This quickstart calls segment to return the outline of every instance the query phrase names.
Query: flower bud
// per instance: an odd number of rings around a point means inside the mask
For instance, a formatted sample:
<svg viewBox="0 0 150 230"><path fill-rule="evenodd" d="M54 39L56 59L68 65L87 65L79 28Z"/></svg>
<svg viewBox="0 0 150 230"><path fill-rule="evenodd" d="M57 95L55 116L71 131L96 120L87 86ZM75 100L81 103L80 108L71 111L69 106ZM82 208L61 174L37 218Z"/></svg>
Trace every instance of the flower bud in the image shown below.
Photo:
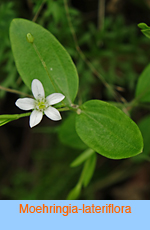
<svg viewBox="0 0 150 230"><path fill-rule="evenodd" d="M30 33L28 33L26 37L28 42L31 43L33 43L34 39L33 35Z"/></svg>

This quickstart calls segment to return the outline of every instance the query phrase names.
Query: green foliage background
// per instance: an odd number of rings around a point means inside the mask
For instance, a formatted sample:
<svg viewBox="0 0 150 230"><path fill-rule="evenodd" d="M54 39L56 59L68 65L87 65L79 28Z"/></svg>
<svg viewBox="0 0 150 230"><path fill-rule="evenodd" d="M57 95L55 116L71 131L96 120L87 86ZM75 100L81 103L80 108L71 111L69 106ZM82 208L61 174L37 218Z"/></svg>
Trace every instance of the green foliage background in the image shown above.
<svg viewBox="0 0 150 230"><path fill-rule="evenodd" d="M77 142L67 146L71 141L71 137L67 129L66 134L70 139L64 140L60 130L60 126L46 118L42 122L39 126L31 130L28 125L28 118L23 118L0 128L0 199L65 199L70 191L78 182L82 169L82 165L71 168L70 165L78 155L84 151L85 145L77 138ZM115 9L112 0L105 1L106 9L104 21L104 25L100 29L97 22L100 16L97 10L98 1L69 1L69 11L79 45L86 57L90 62L104 78L111 88L119 91L121 95L129 102L134 98L136 85L139 76L149 62L150 58L150 41L138 29L137 24L143 21L150 25L149 13L150 9L148 1L131 0L123 4L118 0L118 4ZM103 85L101 81L87 65L76 50L70 27L68 22L63 0L48 0L44 2L39 0L9 1L2 0L0 4L0 86L18 90L29 94L29 89L25 86L17 72L10 46L9 33L9 27L12 19L18 17L25 18L31 20L37 15L36 22L50 31L60 42L67 50L71 56L77 68L79 75L80 90L77 97L77 101L81 104L87 100L94 99L98 99L106 101L114 101L114 97L111 90ZM149 192L150 185L149 168L150 154L149 137L150 128L149 109L144 104L144 108L137 108L132 111L131 118L138 123L144 138L145 146L144 153L136 157L125 160L110 160L102 156L98 155L95 173L89 185L81 191L80 199L150 199ZM14 104L19 95L9 93L4 90L0 90L0 114L19 113ZM62 114L63 118L62 123L67 121L68 113L66 112ZM41 10L38 16L37 13L41 6ZM68 119L74 119L73 116Z"/></svg>

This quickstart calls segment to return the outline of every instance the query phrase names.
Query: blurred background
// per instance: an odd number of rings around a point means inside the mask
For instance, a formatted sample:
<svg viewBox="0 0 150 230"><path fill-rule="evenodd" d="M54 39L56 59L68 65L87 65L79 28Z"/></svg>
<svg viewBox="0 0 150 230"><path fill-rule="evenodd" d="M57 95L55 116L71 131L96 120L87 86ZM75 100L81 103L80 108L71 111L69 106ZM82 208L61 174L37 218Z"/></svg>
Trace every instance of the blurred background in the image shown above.
<svg viewBox="0 0 150 230"><path fill-rule="evenodd" d="M150 25L150 0L79 0L68 0L70 19L71 17L72 27L69 26L66 12L63 0L47 0L43 1L39 0L15 0L11 1L5 0L0 0L0 88L0 114L14 114L23 112L15 106L15 102L20 96L3 90L4 88L14 89L31 94L31 92L23 83L17 71L11 49L9 37L9 27L12 19L18 17L35 21L50 31L60 42L67 50L71 56L77 68L79 75L80 87L76 102L80 104L90 99L98 99L106 101L115 101L115 99L110 91L93 72L87 65L87 60L102 74L106 82L123 96L127 101L131 101L134 97L137 81L141 73L149 62L150 58L150 41L142 34L137 26L138 23L144 22ZM29 118L24 118L11 122L4 126L0 127L0 199L42 199L65 199L70 191L76 184L80 176L82 169L82 165L75 168L70 167L71 162L82 152L84 148L76 143L70 147L67 141L61 139L60 129L64 122L68 117L68 112L62 112L63 121L59 122L53 122L45 117L41 123L36 127L30 130L28 122ZM131 118L138 123L144 138L145 146L143 156L122 160L111 160L97 154L97 162L95 171L90 183L87 187L82 189L79 199L116 199L150 199L150 159L148 155L150 151L149 141L150 137L150 130L148 130L148 123L150 126L149 109L143 108L137 108L131 111ZM76 50L77 46L72 35L72 28L76 34L78 44L87 59L85 61L81 54Z"/></svg>

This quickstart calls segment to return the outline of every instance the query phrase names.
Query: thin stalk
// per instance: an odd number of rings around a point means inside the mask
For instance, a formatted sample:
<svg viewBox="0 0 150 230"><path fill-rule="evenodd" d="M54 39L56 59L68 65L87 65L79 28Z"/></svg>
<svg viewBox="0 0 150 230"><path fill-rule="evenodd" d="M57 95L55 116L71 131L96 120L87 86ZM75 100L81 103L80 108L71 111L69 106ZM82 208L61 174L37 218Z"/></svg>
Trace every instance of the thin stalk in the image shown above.
<svg viewBox="0 0 150 230"><path fill-rule="evenodd" d="M69 111L71 109L67 107L58 109L56 110L60 111Z"/></svg>
<svg viewBox="0 0 150 230"><path fill-rule="evenodd" d="M16 120L23 117L30 116L31 112L27 112L29 113L15 114L6 114L0 115L0 118L3 119L9 119Z"/></svg>
<svg viewBox="0 0 150 230"><path fill-rule="evenodd" d="M2 86L0 84L0 89L5 91L8 92L21 95L26 96L32 98L34 97L32 96L27 94L20 91L14 89L10 89Z"/></svg>
<svg viewBox="0 0 150 230"><path fill-rule="evenodd" d="M31 114L31 112L27 112L29 113L18 114L18 119L24 117L32 115Z"/></svg>
<svg viewBox="0 0 150 230"><path fill-rule="evenodd" d="M46 1L47 0L44 0L40 6L37 12L33 18L32 20L34 23L37 19Z"/></svg>
<svg viewBox="0 0 150 230"><path fill-rule="evenodd" d="M99 0L98 5L98 30L102 30L104 26L105 11L105 0Z"/></svg>
<svg viewBox="0 0 150 230"><path fill-rule="evenodd" d="M126 161L121 164L115 170L111 172L105 177L95 182L90 185L89 186L88 191L85 190L85 192L90 193L94 190L95 191L102 191L100 190L105 189L113 185L123 181L127 178L131 177L136 171L138 166L133 164L132 162Z"/></svg>
<svg viewBox="0 0 150 230"><path fill-rule="evenodd" d="M71 33L74 41L75 47L77 51L82 59L87 65L91 70L101 81L105 86L109 90L111 91L114 98L118 101L122 101L123 103L127 101L117 92L107 83L102 75L103 74L100 74L92 64L86 57L79 46L78 41L74 28L72 24L71 19L69 12L69 8L67 0L63 0L67 18Z"/></svg>

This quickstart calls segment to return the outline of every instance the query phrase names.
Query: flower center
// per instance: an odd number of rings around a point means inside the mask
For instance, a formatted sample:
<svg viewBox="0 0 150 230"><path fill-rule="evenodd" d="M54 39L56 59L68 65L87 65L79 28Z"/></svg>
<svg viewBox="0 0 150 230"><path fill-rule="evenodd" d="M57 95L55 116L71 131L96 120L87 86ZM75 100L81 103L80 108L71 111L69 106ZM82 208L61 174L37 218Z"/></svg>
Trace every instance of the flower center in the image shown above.
<svg viewBox="0 0 150 230"><path fill-rule="evenodd" d="M36 109L43 112L48 106L48 104L45 98L41 98L43 99L36 100L35 103L35 109Z"/></svg>
<svg viewBox="0 0 150 230"><path fill-rule="evenodd" d="M41 102L38 102L38 106L40 110L43 110L45 108L45 104L42 100Z"/></svg>

